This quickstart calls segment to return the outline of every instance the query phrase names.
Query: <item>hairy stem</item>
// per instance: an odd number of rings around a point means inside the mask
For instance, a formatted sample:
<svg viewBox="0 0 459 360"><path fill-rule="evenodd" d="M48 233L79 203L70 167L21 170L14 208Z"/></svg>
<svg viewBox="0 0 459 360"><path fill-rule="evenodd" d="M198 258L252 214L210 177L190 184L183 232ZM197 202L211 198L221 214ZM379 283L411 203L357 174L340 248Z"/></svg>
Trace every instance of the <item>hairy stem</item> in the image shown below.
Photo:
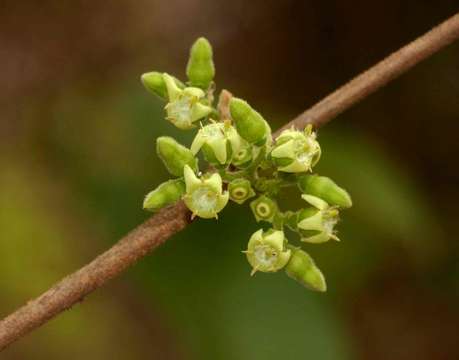
<svg viewBox="0 0 459 360"><path fill-rule="evenodd" d="M32 300L0 322L0 352L9 345L83 299L87 295L118 275L141 258L146 255L173 235L186 227L191 222L189 211L181 201L175 205L163 209L123 238L118 243L87 265L60 281L36 299ZM333 118L411 68L415 65L449 44L459 37L459 15L458 13L424 35L394 53L340 88L319 102L274 133L274 138L284 129L292 127L303 128L310 123L317 127L322 126ZM228 92L220 101L222 108L230 96Z"/></svg>

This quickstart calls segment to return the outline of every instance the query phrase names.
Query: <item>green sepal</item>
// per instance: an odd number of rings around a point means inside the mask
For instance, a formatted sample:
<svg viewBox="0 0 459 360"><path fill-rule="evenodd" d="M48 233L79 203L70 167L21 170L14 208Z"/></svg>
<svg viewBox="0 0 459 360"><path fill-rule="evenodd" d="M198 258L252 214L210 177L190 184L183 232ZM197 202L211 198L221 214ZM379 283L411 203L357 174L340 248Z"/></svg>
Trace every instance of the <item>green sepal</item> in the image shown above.
<svg viewBox="0 0 459 360"><path fill-rule="evenodd" d="M338 206L342 208L350 208L352 205L352 201L350 196L347 191L337 185L334 181L327 177L315 175L303 175L298 177L298 186L301 191L305 194L309 194L320 198L327 202L328 204Z"/></svg>
<svg viewBox="0 0 459 360"><path fill-rule="evenodd" d="M250 182L246 179L241 178L233 180L229 183L228 188L229 195L231 200L239 204L243 204L247 200L252 197L256 195L256 194L252 188Z"/></svg>
<svg viewBox="0 0 459 360"><path fill-rule="evenodd" d="M143 208L150 211L157 211L166 206L174 203L178 201L182 196L185 192L185 182L181 179L173 179L165 182L161 184L154 190L147 194L144 200Z"/></svg>
<svg viewBox="0 0 459 360"><path fill-rule="evenodd" d="M198 167L198 161L190 150L184 146L180 144L174 139L172 137L164 136L157 138L156 144L157 142L157 153L159 157L163 162L168 171L173 175L179 177L183 176L184 165L189 165L195 172Z"/></svg>
<svg viewBox="0 0 459 360"><path fill-rule="evenodd" d="M283 223L290 229L294 231L298 230L297 229L297 227L298 219L297 212L291 211L287 211L283 213Z"/></svg>
<svg viewBox="0 0 459 360"><path fill-rule="evenodd" d="M308 289L321 292L325 292L327 288L325 279L322 273L315 263L311 256L304 251L300 249L289 246L292 251L292 254L289 261L284 269L287 275L297 281Z"/></svg>
<svg viewBox="0 0 459 360"><path fill-rule="evenodd" d="M190 50L190 54L186 70L187 75L191 85L206 90L212 82L215 75L215 67L213 61L213 53L212 48L208 40L203 37L201 37L195 41Z"/></svg>

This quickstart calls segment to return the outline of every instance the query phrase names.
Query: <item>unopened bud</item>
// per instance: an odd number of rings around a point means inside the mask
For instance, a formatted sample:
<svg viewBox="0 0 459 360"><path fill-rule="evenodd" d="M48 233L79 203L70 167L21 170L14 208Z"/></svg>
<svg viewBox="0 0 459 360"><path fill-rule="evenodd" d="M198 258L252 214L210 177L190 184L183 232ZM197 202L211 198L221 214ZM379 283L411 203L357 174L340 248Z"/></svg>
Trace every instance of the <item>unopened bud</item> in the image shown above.
<svg viewBox="0 0 459 360"><path fill-rule="evenodd" d="M145 88L152 93L165 100L169 99L168 98L168 92L166 84L163 77L163 74L158 72L150 72L142 75L141 80ZM183 89L184 87L183 83L174 77L172 77L175 83L178 88Z"/></svg>
<svg viewBox="0 0 459 360"><path fill-rule="evenodd" d="M319 268L315 265L314 261L309 254L300 249L292 249L292 254L289 261L285 267L285 271L287 275L300 283L307 288L316 291L325 292L327 287L325 279L322 273Z"/></svg>
<svg viewBox="0 0 459 360"><path fill-rule="evenodd" d="M212 48L208 40L202 37L195 41L191 48L189 60L187 66L186 73L192 86L196 86L203 89L207 89L215 76L215 69L213 61L213 55Z"/></svg>
<svg viewBox="0 0 459 360"><path fill-rule="evenodd" d="M242 138L251 144L254 144L260 146L266 143L266 142L271 136L271 130L268 124L260 114L256 111L246 102L244 100L233 97L230 101L230 110L231 116L235 123L238 132Z"/></svg>
<svg viewBox="0 0 459 360"><path fill-rule="evenodd" d="M174 203L179 200L185 192L185 186L184 182L180 179L175 179L164 182L146 196L143 204L143 208L150 211L156 211L166 206Z"/></svg>
<svg viewBox="0 0 459 360"><path fill-rule="evenodd" d="M338 206L344 208L348 208L352 206L352 201L350 196L347 191L337 185L334 181L327 177L315 175L303 175L298 178L298 185L301 191L305 194L309 194L320 198L327 202L328 204Z"/></svg>
<svg viewBox="0 0 459 360"><path fill-rule="evenodd" d="M189 149L184 146L180 144L174 139L170 137L165 136L157 138L157 151L158 155L163 162L168 171L173 175L179 177L183 176L184 165L189 165L193 170L197 171L197 160Z"/></svg>

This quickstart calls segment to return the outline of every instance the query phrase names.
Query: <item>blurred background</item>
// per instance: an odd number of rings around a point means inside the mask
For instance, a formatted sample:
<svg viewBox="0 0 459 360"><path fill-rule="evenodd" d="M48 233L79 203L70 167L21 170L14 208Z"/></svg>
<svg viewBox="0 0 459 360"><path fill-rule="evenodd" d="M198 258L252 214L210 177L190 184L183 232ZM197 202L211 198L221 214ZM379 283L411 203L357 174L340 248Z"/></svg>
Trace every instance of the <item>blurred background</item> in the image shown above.
<svg viewBox="0 0 459 360"><path fill-rule="evenodd" d="M85 1L5 1L0 4L0 312L1 318L66 275L84 265L149 216L140 208L145 194L169 177L154 153L155 137L170 133L189 145L192 135L180 133L163 119L162 103L144 90L138 77L146 71L167 71L183 79L189 46L197 36L207 36L213 45L217 70L216 84L247 100L277 128L346 81L457 11L457 0L358 1L193 0ZM316 170L334 179L352 194L355 206L344 214L339 230L342 242L307 247L329 282L326 295L309 292L283 274L249 276L250 268L241 252L251 234L258 228L247 207L228 206L218 221L197 221L141 262L73 308L1 353L1 359L127 359L345 359L458 359L459 299L459 251L457 229L459 189L459 42L429 59L319 130L324 155Z"/></svg>

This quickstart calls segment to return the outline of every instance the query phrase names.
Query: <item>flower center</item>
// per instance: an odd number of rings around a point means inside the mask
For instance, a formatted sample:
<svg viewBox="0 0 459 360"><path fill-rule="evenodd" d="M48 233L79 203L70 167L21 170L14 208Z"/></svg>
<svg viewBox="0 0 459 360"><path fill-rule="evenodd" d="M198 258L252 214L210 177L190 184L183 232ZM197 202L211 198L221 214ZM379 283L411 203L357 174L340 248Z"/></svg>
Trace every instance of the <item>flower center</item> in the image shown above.
<svg viewBox="0 0 459 360"><path fill-rule="evenodd" d="M170 117L174 119L177 123L184 124L189 124L191 121L191 98L187 96L183 96L183 97L171 103L169 109L168 107Z"/></svg>
<svg viewBox="0 0 459 360"><path fill-rule="evenodd" d="M199 212L209 212L213 211L216 207L217 203L217 194L212 189L208 188L200 188L195 190L192 194L192 199L195 209Z"/></svg>
<svg viewBox="0 0 459 360"><path fill-rule="evenodd" d="M324 229L327 234L332 234L333 232L334 227L337 223L338 221L338 217L336 213L336 210L330 210L324 214L324 218L323 225Z"/></svg>
<svg viewBox="0 0 459 360"><path fill-rule="evenodd" d="M225 135L223 130L220 124L211 124L204 127L203 136L209 139L225 139Z"/></svg>
<svg viewBox="0 0 459 360"><path fill-rule="evenodd" d="M260 266L260 268L266 269L270 269L271 268L276 264L278 257L277 251L270 246L266 245L257 245L254 250L254 255L257 261Z"/></svg>
<svg viewBox="0 0 459 360"><path fill-rule="evenodd" d="M247 190L245 188L241 187L240 187L233 190L232 195L235 199L244 199L247 194Z"/></svg>
<svg viewBox="0 0 459 360"><path fill-rule="evenodd" d="M248 150L247 149L243 149L241 150L237 153L235 157L237 160L241 160L248 154Z"/></svg>
<svg viewBox="0 0 459 360"><path fill-rule="evenodd" d="M256 206L256 210L259 216L263 218L264 218L268 217L271 213L271 210L269 205L263 202L261 202Z"/></svg>
<svg viewBox="0 0 459 360"><path fill-rule="evenodd" d="M295 143L294 150L295 148L296 159L301 163L305 164L309 164L311 161L312 155L311 148L311 144L309 144L309 142L301 140L296 140Z"/></svg>

